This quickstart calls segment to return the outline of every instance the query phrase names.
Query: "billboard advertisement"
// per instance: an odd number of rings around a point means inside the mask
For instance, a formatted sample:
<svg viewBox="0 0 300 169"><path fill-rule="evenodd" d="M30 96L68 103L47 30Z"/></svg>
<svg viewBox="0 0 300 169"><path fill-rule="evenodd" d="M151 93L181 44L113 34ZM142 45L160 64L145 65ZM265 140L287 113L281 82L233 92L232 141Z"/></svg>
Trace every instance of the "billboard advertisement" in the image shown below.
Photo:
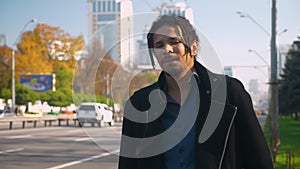
<svg viewBox="0 0 300 169"><path fill-rule="evenodd" d="M51 74L21 74L20 77L20 83L26 86L32 90L38 92L46 92L53 89L53 75Z"/></svg>

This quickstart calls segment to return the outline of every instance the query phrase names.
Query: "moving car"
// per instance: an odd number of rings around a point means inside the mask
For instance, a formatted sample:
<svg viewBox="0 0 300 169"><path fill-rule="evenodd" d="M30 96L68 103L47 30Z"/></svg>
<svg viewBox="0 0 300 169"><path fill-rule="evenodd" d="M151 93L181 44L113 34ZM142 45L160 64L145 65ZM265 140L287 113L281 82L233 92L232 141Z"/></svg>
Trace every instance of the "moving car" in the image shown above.
<svg viewBox="0 0 300 169"><path fill-rule="evenodd" d="M80 105L77 112L77 117L79 122L81 126L84 126L84 123L90 123L93 127L95 124L95 123L100 127L104 127L105 125L105 123L107 123L111 126L115 125L114 124L113 113L106 104L104 104L93 102L84 102L80 104Z"/></svg>

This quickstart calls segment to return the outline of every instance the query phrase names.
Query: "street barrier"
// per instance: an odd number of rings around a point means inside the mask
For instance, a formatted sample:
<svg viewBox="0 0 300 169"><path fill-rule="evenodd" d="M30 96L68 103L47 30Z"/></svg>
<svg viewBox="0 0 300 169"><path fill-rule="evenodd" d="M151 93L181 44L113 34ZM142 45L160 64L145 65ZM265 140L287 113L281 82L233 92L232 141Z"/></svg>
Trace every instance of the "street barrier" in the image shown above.
<svg viewBox="0 0 300 169"><path fill-rule="evenodd" d="M7 123L9 124L9 128L10 130L13 129L13 124L16 123L22 123L22 128L25 128L27 123L33 123L33 127L36 128L38 122L43 123L44 123L44 126L47 127L47 123L51 127L53 122L58 122L58 126L61 126L62 122L62 121L66 121L66 126L69 126L69 122L71 121L75 122L74 123L75 126L77 123L77 118L72 116L59 116L41 117L20 117L16 116L18 117L8 117L2 118L0 119L0 123Z"/></svg>

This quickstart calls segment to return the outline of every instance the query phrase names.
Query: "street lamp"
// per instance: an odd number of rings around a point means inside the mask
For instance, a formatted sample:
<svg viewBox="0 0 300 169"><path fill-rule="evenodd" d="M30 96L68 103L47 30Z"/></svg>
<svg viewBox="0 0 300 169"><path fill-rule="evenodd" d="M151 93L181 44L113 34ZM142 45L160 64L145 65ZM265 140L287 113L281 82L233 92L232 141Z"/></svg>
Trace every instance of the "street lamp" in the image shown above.
<svg viewBox="0 0 300 169"><path fill-rule="evenodd" d="M239 11L235 12L241 17L244 18L248 18L249 19L254 23L263 31L270 37L271 37L271 34L265 29L254 19L248 14L244 12Z"/></svg>
<svg viewBox="0 0 300 169"><path fill-rule="evenodd" d="M242 18L247 18L249 19L255 24L265 33L270 37L271 37L271 34L268 32L270 31L268 31L255 20L255 19L245 12L237 11L236 13ZM288 31L289 30L286 29L282 30L279 34L278 32L278 36L279 36L284 33Z"/></svg>
<svg viewBox="0 0 300 169"><path fill-rule="evenodd" d="M278 87L277 66L278 61L277 39L278 35L277 28L277 2L276 0L272 0L271 15L271 34L267 31L259 24L252 17L246 13L238 11L237 13L241 17L245 17L249 19L253 22L268 35L271 39L270 41L271 49L270 54L271 52L271 59L270 57L271 62L270 66L271 70L270 74L270 78L269 85L270 83L269 92L269 113L270 121L271 149L273 157L273 160L275 163L276 159L276 155L280 145L279 131L278 116ZM283 33L287 31L288 30L284 30Z"/></svg>
<svg viewBox="0 0 300 169"><path fill-rule="evenodd" d="M269 65L267 61L256 51L251 49L249 49L248 52L253 53L259 57L269 68Z"/></svg>
<svg viewBox="0 0 300 169"><path fill-rule="evenodd" d="M110 75L109 74L111 70L112 69L116 67L112 66L106 71L106 103L109 107L110 101L109 100L111 96L111 91L110 88L111 90L110 79Z"/></svg>
<svg viewBox="0 0 300 169"><path fill-rule="evenodd" d="M258 23L255 19L245 12L237 11L236 13L242 18L247 18L249 19L254 23L265 33L271 38L271 34L262 26ZM278 48L277 53L279 54L278 59L278 66L277 66L279 74L277 72L278 77L279 75L282 71L282 66L281 68L282 63L281 63L282 61L281 54ZM282 34L287 32L289 30L286 29L282 30L282 31L278 33L278 36L282 35Z"/></svg>
<svg viewBox="0 0 300 169"><path fill-rule="evenodd" d="M277 43L277 36L287 31L286 29L281 33L278 34L277 29L277 0L272 0L271 15L271 34L267 31L259 24L252 17L246 13L238 11L237 13L241 17L245 17L249 19L257 25L261 29L271 38L270 42L271 48L271 64L270 68L271 68L269 85L270 83L269 92L269 99L270 97L269 104L269 111L270 123L271 145L271 149L273 157L273 161L275 162L276 160L276 156L280 143L279 133L278 114L278 88L277 67L278 54Z"/></svg>
<svg viewBox="0 0 300 169"><path fill-rule="evenodd" d="M12 57L12 101L11 105L12 107L11 111L14 112L15 110L15 51L14 47L16 47L16 45L19 39L22 35L22 34L28 25L29 24L37 21L35 20L37 19L32 19L28 21L27 21L20 33L17 37L14 43L13 42Z"/></svg>

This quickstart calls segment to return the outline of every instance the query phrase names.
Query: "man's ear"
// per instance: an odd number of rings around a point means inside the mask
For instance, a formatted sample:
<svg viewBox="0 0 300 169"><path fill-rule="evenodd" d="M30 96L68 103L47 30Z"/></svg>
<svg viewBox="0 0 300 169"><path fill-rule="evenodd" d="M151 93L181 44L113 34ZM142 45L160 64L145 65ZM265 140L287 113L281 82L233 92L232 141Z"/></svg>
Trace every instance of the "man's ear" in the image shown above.
<svg viewBox="0 0 300 169"><path fill-rule="evenodd" d="M199 48L198 45L198 41L195 40L192 44L191 47L191 52L192 56L196 56L198 53Z"/></svg>

